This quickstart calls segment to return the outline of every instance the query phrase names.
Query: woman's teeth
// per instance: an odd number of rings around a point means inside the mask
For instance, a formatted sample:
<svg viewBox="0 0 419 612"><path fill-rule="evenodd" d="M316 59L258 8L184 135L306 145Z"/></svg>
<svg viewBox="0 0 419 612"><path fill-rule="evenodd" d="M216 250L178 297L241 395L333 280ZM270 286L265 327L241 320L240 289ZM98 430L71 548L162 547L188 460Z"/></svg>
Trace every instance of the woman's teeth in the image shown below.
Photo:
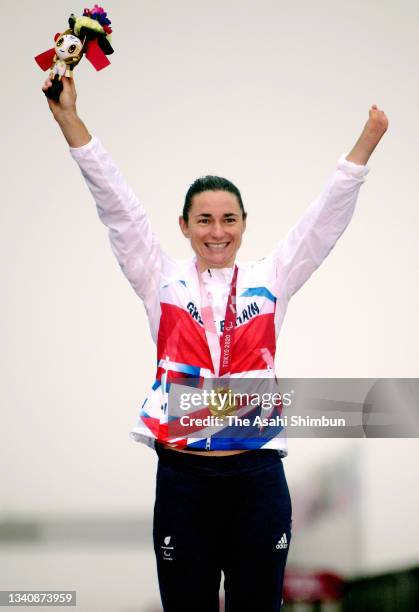
<svg viewBox="0 0 419 612"><path fill-rule="evenodd" d="M226 242L224 243L207 243L206 246L210 248L220 249L223 248L224 248L230 243Z"/></svg>

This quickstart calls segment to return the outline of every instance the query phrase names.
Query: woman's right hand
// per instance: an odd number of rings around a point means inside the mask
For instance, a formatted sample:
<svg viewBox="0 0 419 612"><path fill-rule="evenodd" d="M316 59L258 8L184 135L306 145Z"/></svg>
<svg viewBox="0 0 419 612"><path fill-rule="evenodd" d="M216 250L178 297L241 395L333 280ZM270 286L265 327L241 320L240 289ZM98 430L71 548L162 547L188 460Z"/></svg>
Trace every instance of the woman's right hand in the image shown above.
<svg viewBox="0 0 419 612"><path fill-rule="evenodd" d="M47 97L47 101L50 109L55 119L58 120L63 116L70 115L77 115L76 103L77 95L74 80L73 78L63 76L61 80L63 85L63 89L60 95L58 102ZM52 82L49 77L48 77L41 89L45 92L52 86Z"/></svg>
<svg viewBox="0 0 419 612"><path fill-rule="evenodd" d="M58 102L47 97L48 104L51 111L70 147L80 147L86 144L92 139L86 127L77 114L76 101L77 95L74 80L74 78L62 76L63 89L59 97ZM48 90L52 85L51 79L47 78L41 89L44 91Z"/></svg>

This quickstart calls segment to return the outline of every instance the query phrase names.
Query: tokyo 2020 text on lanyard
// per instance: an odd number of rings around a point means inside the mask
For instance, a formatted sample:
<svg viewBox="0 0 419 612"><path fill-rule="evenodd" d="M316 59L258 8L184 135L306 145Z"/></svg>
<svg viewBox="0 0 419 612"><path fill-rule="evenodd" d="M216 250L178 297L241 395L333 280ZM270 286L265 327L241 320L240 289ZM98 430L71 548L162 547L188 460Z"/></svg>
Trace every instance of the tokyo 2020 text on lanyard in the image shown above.
<svg viewBox="0 0 419 612"><path fill-rule="evenodd" d="M215 377L221 377L230 373L234 341L236 318L236 291L238 271L237 264L234 268L228 296L225 315L223 332L221 338L219 339L215 325L214 316L208 293L205 288L201 275L197 267L201 298L201 313L208 345L210 351Z"/></svg>

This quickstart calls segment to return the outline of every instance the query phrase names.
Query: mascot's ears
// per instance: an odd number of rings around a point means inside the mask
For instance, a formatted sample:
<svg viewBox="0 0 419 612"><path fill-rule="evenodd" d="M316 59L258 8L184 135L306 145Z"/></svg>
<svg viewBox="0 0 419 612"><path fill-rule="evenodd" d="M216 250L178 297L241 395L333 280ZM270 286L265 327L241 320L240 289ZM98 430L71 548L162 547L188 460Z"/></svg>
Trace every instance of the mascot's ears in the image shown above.
<svg viewBox="0 0 419 612"><path fill-rule="evenodd" d="M98 72L110 64L110 62L105 54L100 47L97 40L94 39L87 42L85 46L85 56ZM38 55L34 59L43 71L50 69L53 63L55 52L55 48L52 48ZM57 34L55 40L61 35Z"/></svg>
<svg viewBox="0 0 419 612"><path fill-rule="evenodd" d="M52 48L38 55L34 58L37 63L43 71L50 69L53 63L55 54L55 48Z"/></svg>
<svg viewBox="0 0 419 612"><path fill-rule="evenodd" d="M52 66L54 59L55 52L55 48L52 48L38 55L34 58L37 63L43 71L48 70ZM57 32L54 37L54 42L56 42L61 35L61 33Z"/></svg>

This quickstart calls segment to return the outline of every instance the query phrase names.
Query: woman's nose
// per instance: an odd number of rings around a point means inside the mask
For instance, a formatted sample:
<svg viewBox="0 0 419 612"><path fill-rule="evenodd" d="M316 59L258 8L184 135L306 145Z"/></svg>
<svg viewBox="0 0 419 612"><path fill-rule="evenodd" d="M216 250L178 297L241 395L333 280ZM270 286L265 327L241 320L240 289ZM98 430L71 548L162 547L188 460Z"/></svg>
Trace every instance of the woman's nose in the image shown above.
<svg viewBox="0 0 419 612"><path fill-rule="evenodd" d="M211 229L212 229L212 233L211 231L213 237L219 239L217 238L222 238L224 234L224 231L221 223L214 222Z"/></svg>

